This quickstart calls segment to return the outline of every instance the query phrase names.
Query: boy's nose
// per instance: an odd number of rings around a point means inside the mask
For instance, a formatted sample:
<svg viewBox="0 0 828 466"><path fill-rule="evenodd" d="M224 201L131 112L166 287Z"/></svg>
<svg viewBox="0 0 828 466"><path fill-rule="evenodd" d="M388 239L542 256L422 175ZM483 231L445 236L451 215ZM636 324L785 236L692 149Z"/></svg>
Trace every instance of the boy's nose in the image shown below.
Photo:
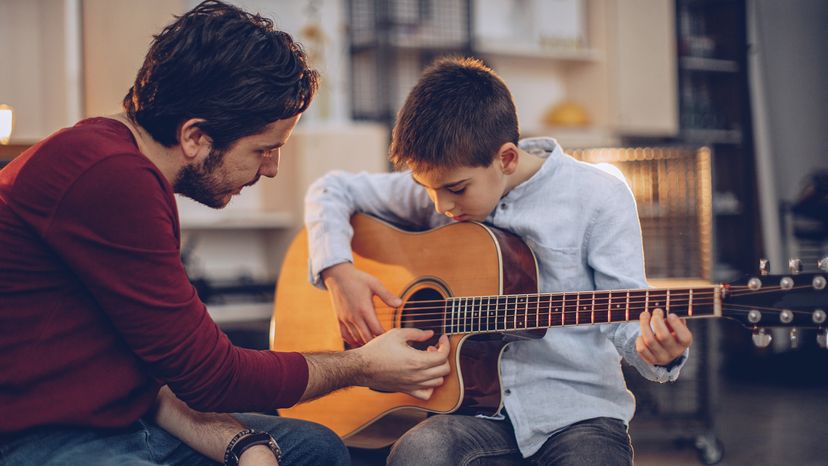
<svg viewBox="0 0 828 466"><path fill-rule="evenodd" d="M435 197L435 210L440 214L445 214L450 211L454 209L454 204L446 199L447 198L438 194Z"/></svg>

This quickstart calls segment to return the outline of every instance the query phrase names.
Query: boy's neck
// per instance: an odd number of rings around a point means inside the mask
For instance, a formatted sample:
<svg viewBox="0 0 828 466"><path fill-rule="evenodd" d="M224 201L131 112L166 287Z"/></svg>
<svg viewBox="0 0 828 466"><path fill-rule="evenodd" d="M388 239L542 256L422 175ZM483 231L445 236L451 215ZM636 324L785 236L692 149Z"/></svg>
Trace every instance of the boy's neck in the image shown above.
<svg viewBox="0 0 828 466"><path fill-rule="evenodd" d="M518 163L516 169L509 177L505 191L503 194L504 196L514 188L531 178L542 166L546 159L529 153L518 148Z"/></svg>

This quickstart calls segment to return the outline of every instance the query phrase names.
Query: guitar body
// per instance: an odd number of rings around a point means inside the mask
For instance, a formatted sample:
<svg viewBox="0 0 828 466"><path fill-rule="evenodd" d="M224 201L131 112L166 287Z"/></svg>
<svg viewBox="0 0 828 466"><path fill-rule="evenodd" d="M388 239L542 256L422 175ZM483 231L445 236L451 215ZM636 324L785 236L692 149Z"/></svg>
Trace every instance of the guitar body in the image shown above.
<svg viewBox="0 0 828 466"><path fill-rule="evenodd" d="M404 303L395 313L375 297L375 306L387 310L377 314L385 329L410 326L413 318L435 315L434 309L419 301L431 301L453 296L473 296L530 293L537 292L537 262L531 250L514 235L476 223L456 223L425 232L406 232L367 215L357 214L351 219L354 230L352 248L356 267L380 279L389 290L402 298ZM499 373L500 358L505 343L500 334L468 335L450 335L450 374L429 400L423 401L402 393L385 393L362 387L350 387L309 402L279 410L282 416L313 421L331 428L351 446L378 448L389 444L431 413L458 412L493 415L501 408L502 400ZM271 348L276 351L335 352L346 350L328 293L309 285L307 275L308 258L307 233L303 229L290 246L280 274L271 329ZM435 317L433 327L419 325L439 332L444 323ZM545 329L532 333L536 337L543 336Z"/></svg>

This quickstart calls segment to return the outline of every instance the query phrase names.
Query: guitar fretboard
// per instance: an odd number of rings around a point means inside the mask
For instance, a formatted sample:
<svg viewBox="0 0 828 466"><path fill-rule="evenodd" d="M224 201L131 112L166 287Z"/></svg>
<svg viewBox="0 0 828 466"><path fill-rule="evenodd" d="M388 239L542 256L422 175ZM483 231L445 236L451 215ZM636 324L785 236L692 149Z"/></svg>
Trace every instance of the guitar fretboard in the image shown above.
<svg viewBox="0 0 828 466"><path fill-rule="evenodd" d="M638 320L641 312L658 308L681 317L708 317L716 315L717 287L697 288L590 291L584 292L481 296L471 297L453 297L445 300L444 333L450 334L471 333L483 333L537 329L564 326L611 323Z"/></svg>

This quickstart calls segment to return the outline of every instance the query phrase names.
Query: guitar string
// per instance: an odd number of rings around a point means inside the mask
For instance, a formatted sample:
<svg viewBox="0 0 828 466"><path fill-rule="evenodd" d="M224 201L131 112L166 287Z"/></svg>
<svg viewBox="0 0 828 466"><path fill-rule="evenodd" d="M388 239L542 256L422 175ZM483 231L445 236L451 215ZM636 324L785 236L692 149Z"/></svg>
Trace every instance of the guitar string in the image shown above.
<svg viewBox="0 0 828 466"><path fill-rule="evenodd" d="M617 297L603 296L587 297L581 302L577 299L592 292L573 292L564 294L558 294L547 300L548 296L537 294L515 295L508 295L507 299L515 299L515 302L502 302L504 295L456 297L438 300L409 301L407 310L432 310L443 311L447 308L446 304L451 300L463 307L485 306L490 308L493 304L496 309L506 309L526 306L547 307L552 303L556 305L569 305L575 302L579 305L590 306L593 301L597 305L611 304L617 298L620 304L631 306L643 304L666 302L667 295L643 296L644 292L638 292L635 296L635 300L626 301L626 292ZM713 290L705 288L701 293L693 294L693 305L714 304ZM690 293L670 293L670 307L678 307L683 303L690 304ZM394 314L399 308L384 305L379 305L375 308L378 313L390 310ZM440 306L417 306L423 303L440 303ZM751 292L756 295L777 291L773 290ZM538 297L538 301L528 301L529 297ZM725 298L724 305L731 305L736 303L728 303ZM606 305L603 309L597 311L606 312ZM591 309L579 311L588 313ZM745 305L758 308L762 306ZM791 288L809 288L808 286ZM574 299L557 299L566 297ZM599 291L595 293L603 293Z"/></svg>
<svg viewBox="0 0 828 466"><path fill-rule="evenodd" d="M408 301L412 303L422 304L427 303L443 303L448 299L472 299L515 298L522 297L527 298L552 299L560 297L570 297L586 296L594 293L596 300L609 300L616 297L609 294L618 294L620 299L628 293L637 293L636 297L640 297L645 294L658 297L657 293L665 293L661 296L666 297L666 289L655 288L651 289L632 289L576 291L563 293L553 292L522 293L503 295L485 295L450 297L441 299ZM746 286L724 288L727 295L735 297L750 295L757 295L777 292L784 289L780 286L766 287L759 290L751 290ZM712 292L717 288L712 287L681 288L687 292L677 290L670 293L671 300L675 298L689 297L692 291L696 293ZM798 285L784 291L812 288L812 285ZM741 291L747 289L749 291Z"/></svg>
<svg viewBox="0 0 828 466"><path fill-rule="evenodd" d="M596 322L580 322L568 321L562 319L563 324L548 325L525 327L512 327L506 328L507 322L503 323L503 327L499 328L497 324L505 321L496 319L493 323L496 328L487 328L484 330L478 327L476 331L474 323L465 322L458 321L453 324L448 325L449 328L458 328L469 329L469 331L448 331L443 333L449 334L464 333L480 333L515 330L537 330L546 328L567 327L589 325L597 325L610 323L631 322L637 321L641 319L620 320L607 322L602 321ZM419 324L436 322L441 324L445 321L441 319L439 320L412 320L411 323ZM736 314L747 314L748 310L723 308L727 311ZM798 314L811 314L804 311L792 311ZM695 316L698 317L718 317L713 315L707 316ZM556 322L559 317L556 315ZM756 326L764 326L758 324Z"/></svg>
<svg viewBox="0 0 828 466"><path fill-rule="evenodd" d="M469 315L467 312L462 315L458 316L454 319L448 319L450 326L467 326L474 323L473 319L483 319L485 315ZM580 311L574 310L541 315L551 317L546 321L559 320L566 322L566 316L572 317L576 315L593 314L590 310ZM536 316L540 316L540 314L530 313L519 313L508 315L504 314L502 320L499 314L494 316L494 322L502 322L510 320L515 321L523 317ZM436 319L419 319L424 316L415 314L406 322L419 323L440 323L447 322L447 319L442 318ZM722 309L733 314L744 315L748 314L755 307L748 307L741 309L731 306L723 306ZM623 319L606 321L600 320L593 323L614 323L641 320L637 318ZM797 310L790 310L794 315L807 316L813 315L811 311ZM682 317L698 317L702 318L707 317L715 317L715 314L694 315L682 315ZM784 310L784 308L772 308L762 308L771 311ZM485 321L489 321L492 316L488 314ZM467 322L470 318L473 322ZM542 319L536 319L537 322Z"/></svg>

